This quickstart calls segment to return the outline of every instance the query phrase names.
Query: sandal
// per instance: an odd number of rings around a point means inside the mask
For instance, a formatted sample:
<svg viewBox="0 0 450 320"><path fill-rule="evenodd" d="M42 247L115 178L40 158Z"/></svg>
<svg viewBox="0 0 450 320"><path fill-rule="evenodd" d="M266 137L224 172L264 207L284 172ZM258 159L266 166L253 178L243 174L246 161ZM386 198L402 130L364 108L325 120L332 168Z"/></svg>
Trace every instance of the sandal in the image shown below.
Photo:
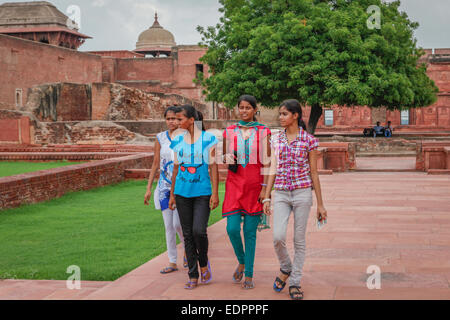
<svg viewBox="0 0 450 320"><path fill-rule="evenodd" d="M178 269L174 267L170 266L168 267L167 267L160 271L161 274L167 274L178 271Z"/></svg>
<svg viewBox="0 0 450 320"><path fill-rule="evenodd" d="M254 287L254 282L252 281L244 281L242 287L245 291L246 290L254 289L255 285Z"/></svg>
<svg viewBox="0 0 450 320"><path fill-rule="evenodd" d="M302 288L299 286L290 286L289 289L289 294L291 298L291 299L296 300L303 300L303 293L300 289Z"/></svg>
<svg viewBox="0 0 450 320"><path fill-rule="evenodd" d="M184 268L188 268L188 262L186 256L184 256L183 265Z"/></svg>
<svg viewBox="0 0 450 320"><path fill-rule="evenodd" d="M201 272L201 283L203 284L207 284L211 282L212 280L212 273L210 263L208 260L208 270L205 272ZM210 279L206 280L206 277L209 273L209 278Z"/></svg>
<svg viewBox="0 0 450 320"><path fill-rule="evenodd" d="M198 285L198 279L194 281L190 280L185 284L184 289L191 290L195 289Z"/></svg>
<svg viewBox="0 0 450 320"><path fill-rule="evenodd" d="M239 266L238 266L233 275L233 282L236 283L236 284L241 282L244 274L244 271L240 272L239 271ZM237 274L237 278L236 276Z"/></svg>
<svg viewBox="0 0 450 320"><path fill-rule="evenodd" d="M281 280L279 277L277 277L273 285L273 289L277 292L281 292L285 287L286 285L286 281ZM280 268L281 273L289 277L291 274L291 272L286 272L281 269ZM281 287L277 286L280 285L281 285Z"/></svg>

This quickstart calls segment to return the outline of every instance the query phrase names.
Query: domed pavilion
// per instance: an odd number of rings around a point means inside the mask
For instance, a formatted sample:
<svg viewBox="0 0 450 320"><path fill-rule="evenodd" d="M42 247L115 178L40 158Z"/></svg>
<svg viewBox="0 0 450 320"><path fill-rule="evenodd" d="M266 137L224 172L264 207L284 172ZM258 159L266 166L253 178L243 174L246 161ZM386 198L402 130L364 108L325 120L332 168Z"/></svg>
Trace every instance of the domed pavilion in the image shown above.
<svg viewBox="0 0 450 320"><path fill-rule="evenodd" d="M147 57L151 56L152 57L171 56L172 52L172 47L176 46L175 38L172 33L166 30L160 25L158 21L158 16L155 12L155 21L151 27L140 34L136 46L135 52L143 54Z"/></svg>

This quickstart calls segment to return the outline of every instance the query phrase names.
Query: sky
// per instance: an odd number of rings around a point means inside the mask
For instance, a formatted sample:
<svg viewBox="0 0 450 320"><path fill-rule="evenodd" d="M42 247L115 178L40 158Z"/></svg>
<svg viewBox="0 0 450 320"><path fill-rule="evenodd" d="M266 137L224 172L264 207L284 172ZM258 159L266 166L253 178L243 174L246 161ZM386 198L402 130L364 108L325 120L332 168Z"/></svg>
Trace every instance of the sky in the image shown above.
<svg viewBox="0 0 450 320"><path fill-rule="evenodd" d="M80 27L80 32L92 37L79 50L84 51L109 50L134 50L139 34L153 25L155 10L157 10L160 24L174 34L176 43L180 45L198 44L201 39L200 35L195 29L199 25L206 27L217 24L221 15L218 10L220 6L218 0L48 0L69 17L75 17L77 9L71 11L71 6L79 7ZM401 10L406 12L412 21L418 21L420 25L415 35L419 46L425 48L450 48L450 24L448 24L448 17L450 13L450 0L402 0ZM0 4L17 1L9 1L0 1Z"/></svg>

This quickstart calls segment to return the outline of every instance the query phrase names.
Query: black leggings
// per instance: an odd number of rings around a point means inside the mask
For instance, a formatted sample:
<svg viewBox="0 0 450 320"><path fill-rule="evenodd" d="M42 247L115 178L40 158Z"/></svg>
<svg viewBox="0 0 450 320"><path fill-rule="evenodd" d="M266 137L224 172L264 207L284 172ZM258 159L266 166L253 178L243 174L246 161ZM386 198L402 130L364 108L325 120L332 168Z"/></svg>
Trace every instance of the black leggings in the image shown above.
<svg viewBox="0 0 450 320"><path fill-rule="evenodd" d="M185 249L189 267L189 275L190 279L199 279L199 274L197 262L202 269L208 265L208 244L207 230L210 213L210 200L211 196L203 196L192 198L186 198L175 194L176 205L178 212L183 233Z"/></svg>

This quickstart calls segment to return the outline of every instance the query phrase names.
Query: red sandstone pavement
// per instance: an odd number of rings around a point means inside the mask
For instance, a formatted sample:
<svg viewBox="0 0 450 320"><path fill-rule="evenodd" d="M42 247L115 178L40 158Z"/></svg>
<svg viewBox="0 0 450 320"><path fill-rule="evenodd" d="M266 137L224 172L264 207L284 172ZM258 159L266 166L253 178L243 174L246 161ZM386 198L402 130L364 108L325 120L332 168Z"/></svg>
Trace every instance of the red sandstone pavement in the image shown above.
<svg viewBox="0 0 450 320"><path fill-rule="evenodd" d="M326 207L329 213L329 223L322 231L316 230L312 213L309 221L307 233L307 255L302 283L306 300L319 299L450 299L450 176L430 176L424 173L345 173L321 177ZM203 299L243 300L262 299L289 299L287 291L277 295L272 289L272 283L279 267L272 245L272 233L270 229L258 234L255 268L255 290L245 291L230 281L237 262L225 231L226 222L222 221L209 228L210 254L214 280L210 285L199 286L196 290L187 291L182 288L188 277L185 270L163 276L158 273L167 263L167 254L161 255L112 283L85 283L81 292L64 290L65 282L0 281L0 299L84 299L88 300L109 299L157 300L174 299L190 300ZM382 274L380 290L369 290L366 284L367 268L372 265L380 266ZM292 220L288 232L289 246L292 250Z"/></svg>
<svg viewBox="0 0 450 320"><path fill-rule="evenodd" d="M416 171L416 157L358 157L356 160L357 166L357 170L360 171L366 170L369 171L380 171L393 170Z"/></svg>

